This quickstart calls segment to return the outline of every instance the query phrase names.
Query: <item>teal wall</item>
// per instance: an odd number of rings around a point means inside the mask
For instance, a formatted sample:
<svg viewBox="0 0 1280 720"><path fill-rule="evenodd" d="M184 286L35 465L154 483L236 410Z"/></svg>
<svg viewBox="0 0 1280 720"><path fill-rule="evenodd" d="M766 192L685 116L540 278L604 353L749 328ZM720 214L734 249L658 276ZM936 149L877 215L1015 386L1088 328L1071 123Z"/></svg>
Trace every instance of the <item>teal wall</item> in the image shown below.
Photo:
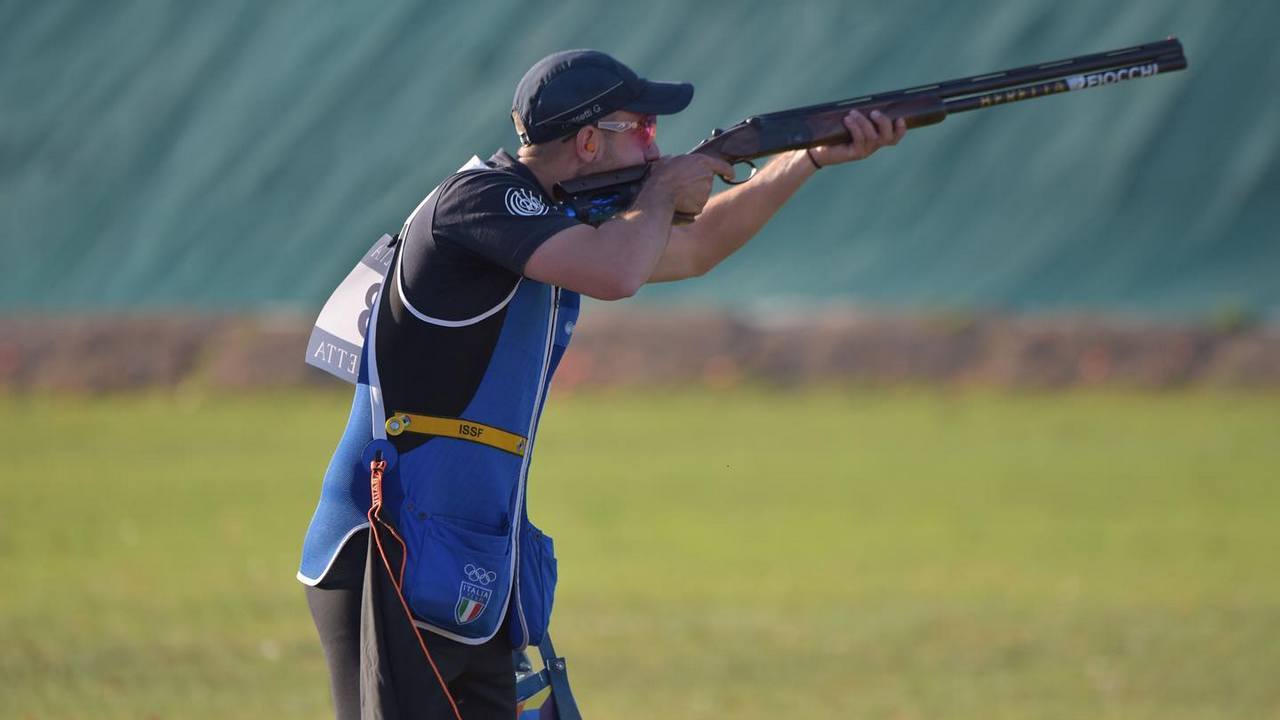
<svg viewBox="0 0 1280 720"><path fill-rule="evenodd" d="M688 112L664 120L659 137L666 152L687 150L711 129L750 114L1130 45L1176 34L1186 43L1190 71L953 118L862 164L822 172L747 249L702 280L645 289L638 301L754 306L812 300L852 300L873 306L1064 311L1102 309L1174 317L1204 316L1232 309L1274 316L1280 305L1280 52L1274 39L1280 8L1275 2L1142 2L1014 0L1003 2L476 2L146 1L0 0L0 310L315 308L377 234L396 229L423 194L469 155L515 145L508 117L513 85L530 63L556 49L587 46L608 50L652 78L691 80L699 90Z"/></svg>

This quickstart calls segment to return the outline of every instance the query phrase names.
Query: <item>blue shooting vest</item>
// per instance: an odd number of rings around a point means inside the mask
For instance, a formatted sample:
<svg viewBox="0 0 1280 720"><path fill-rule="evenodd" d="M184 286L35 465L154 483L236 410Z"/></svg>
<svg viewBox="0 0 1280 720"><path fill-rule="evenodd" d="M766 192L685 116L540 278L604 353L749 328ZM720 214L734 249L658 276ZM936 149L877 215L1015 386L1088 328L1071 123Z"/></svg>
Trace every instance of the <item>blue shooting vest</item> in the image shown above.
<svg viewBox="0 0 1280 720"><path fill-rule="evenodd" d="M414 443L395 420L418 409L404 406L400 398L387 396L379 380L379 368L396 352L397 343L378 339L379 332L413 333L415 323L436 323L409 305L400 282L399 250L373 306L349 421L324 477L320 501L304 542L299 579L310 586L320 582L348 537L368 525L370 460L380 449L389 464L383 480L383 518L393 523L404 543L406 560L401 587L418 626L465 644L480 644L494 637L511 607L510 642L514 649L541 642L549 622L557 574L552 540L529 523L525 492L535 435L550 383L578 320L579 294L522 277L503 305L480 316L502 324L487 362L486 370L458 421L525 437L521 454L454 436L436 436ZM429 196L405 225L423 210L427 222L434 214L434 199ZM400 319L394 326L388 312L393 304ZM439 321L451 327L466 323Z"/></svg>

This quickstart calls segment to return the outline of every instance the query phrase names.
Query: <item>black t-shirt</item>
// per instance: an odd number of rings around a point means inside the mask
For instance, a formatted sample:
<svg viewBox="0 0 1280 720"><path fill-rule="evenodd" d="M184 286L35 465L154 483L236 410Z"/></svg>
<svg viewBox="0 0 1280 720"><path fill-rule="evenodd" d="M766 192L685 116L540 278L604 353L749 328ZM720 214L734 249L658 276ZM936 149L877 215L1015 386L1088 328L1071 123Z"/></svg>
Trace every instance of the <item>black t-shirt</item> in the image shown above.
<svg viewBox="0 0 1280 720"><path fill-rule="evenodd" d="M533 172L503 150L499 150L487 162L488 169L466 170L450 177L440 186L432 217L414 217L403 240L402 257L404 290L409 303L422 314L445 321L460 321L480 315L502 302L512 291L532 253L550 236L580 223L547 200Z"/></svg>

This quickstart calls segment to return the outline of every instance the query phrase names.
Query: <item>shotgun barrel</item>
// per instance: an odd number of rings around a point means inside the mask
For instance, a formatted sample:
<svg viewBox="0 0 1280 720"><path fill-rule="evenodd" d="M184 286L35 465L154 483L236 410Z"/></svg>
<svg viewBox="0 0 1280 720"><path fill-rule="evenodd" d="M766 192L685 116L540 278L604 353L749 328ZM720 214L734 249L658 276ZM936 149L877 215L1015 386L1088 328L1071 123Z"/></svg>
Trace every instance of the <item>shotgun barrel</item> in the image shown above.
<svg viewBox="0 0 1280 720"><path fill-rule="evenodd" d="M783 151L846 142L850 139L842 119L852 109L869 114L876 109L894 120L903 119L909 129L939 123L950 114L979 109L1183 69L1187 66L1181 43L1175 37L1158 42L898 90L752 116L726 130L715 132L691 151L714 155L733 164L742 163Z"/></svg>
<svg viewBox="0 0 1280 720"><path fill-rule="evenodd" d="M1065 80L1072 77L1119 70L1136 66L1158 65L1158 73L1185 69L1187 65L1181 42L1173 36L1166 40L1115 50L1037 64L882 93L861 96L754 116L758 118L780 118L811 114L835 108L854 109L860 106L877 104L922 95L933 96L947 102L948 109L962 106L963 97L1050 81Z"/></svg>

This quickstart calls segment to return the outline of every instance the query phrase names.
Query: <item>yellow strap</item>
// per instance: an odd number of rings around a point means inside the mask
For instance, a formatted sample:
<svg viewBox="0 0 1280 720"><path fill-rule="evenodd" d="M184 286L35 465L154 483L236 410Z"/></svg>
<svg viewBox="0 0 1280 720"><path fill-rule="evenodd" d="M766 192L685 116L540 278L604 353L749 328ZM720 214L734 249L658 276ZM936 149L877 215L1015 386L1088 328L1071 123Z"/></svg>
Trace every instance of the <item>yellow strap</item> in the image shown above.
<svg viewBox="0 0 1280 720"><path fill-rule="evenodd" d="M527 442L525 437L494 427L464 419L428 416L405 413L395 413L385 423L387 435L398 436L404 432L454 438L489 446L520 456L524 455Z"/></svg>

